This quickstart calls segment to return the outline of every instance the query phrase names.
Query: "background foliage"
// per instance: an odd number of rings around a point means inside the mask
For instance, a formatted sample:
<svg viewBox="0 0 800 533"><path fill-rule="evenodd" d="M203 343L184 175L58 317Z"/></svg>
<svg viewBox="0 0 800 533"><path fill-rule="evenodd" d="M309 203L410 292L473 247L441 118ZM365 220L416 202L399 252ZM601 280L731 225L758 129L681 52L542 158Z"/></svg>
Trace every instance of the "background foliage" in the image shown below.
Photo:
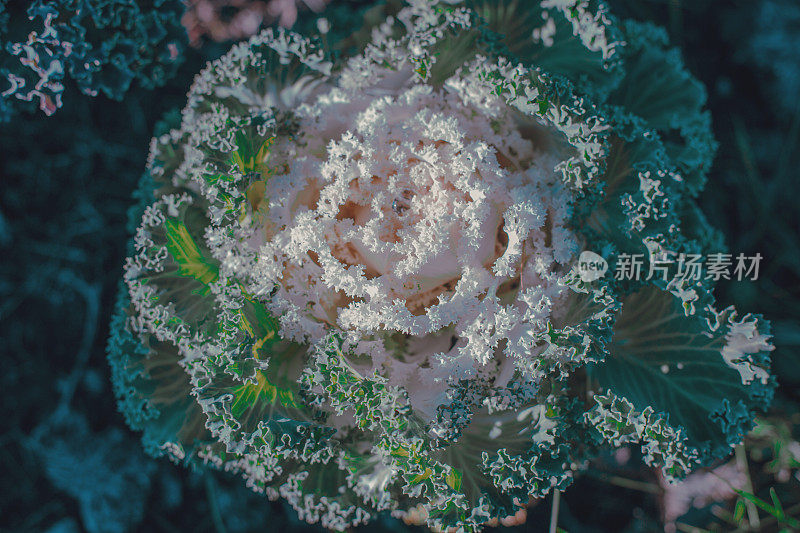
<svg viewBox="0 0 800 533"><path fill-rule="evenodd" d="M131 195L144 168L149 141L162 115L183 105L193 74L230 46L200 36L192 47L180 23L183 6L171 1L63 0L35 4L68 13L78 5L99 10L96 18L57 17L87 44L83 53L100 62L87 72L77 62L61 76L63 107L50 117L9 93L0 104L0 191L0 387L3 395L0 418L0 531L254 531L268 524L272 530L318 531L302 523L282 503L270 503L227 476L192 472L144 457L137 435L128 430L115 406L105 359L105 339L130 228L125 214L133 202ZM800 210L796 206L800 140L800 7L792 0L610 0L614 13L662 24L682 51L690 70L707 85L720 152L700 203L714 225L724 231L731 253L763 254L761 278L755 283L731 282L721 287L720 302L761 314L773 321L776 348L774 359L780 386L774 406L731 463L745 474L742 490L755 496L738 496L713 473L686 515L671 516L675 495L665 490L656 474L622 453L599 461L562 496L559 526L570 532L659 530L692 526L734 531L739 525L772 530L792 523L781 517L770 488L787 516L799 515L800 408ZM28 2L0 0L0 93L8 73L20 68L12 43L25 41L41 18L27 19ZM528 522L518 530L546 531L551 514L548 499L530 508ZM112 18L115 9L163 28L165 32L130 33L130 20ZM324 14L334 20L366 2L333 1ZM388 518L368 527L399 531L412 529ZM265 10L263 24L280 17L280 12ZM298 24L308 24L307 9L303 4ZM240 1L220 16L232 19ZM725 499L714 508L712 495Z"/></svg>

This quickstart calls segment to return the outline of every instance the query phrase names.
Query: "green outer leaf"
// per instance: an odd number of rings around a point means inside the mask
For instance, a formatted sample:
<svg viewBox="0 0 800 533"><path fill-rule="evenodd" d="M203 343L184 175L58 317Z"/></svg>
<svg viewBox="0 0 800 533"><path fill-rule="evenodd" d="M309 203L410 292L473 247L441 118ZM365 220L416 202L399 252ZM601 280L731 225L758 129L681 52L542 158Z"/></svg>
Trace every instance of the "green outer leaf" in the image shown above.
<svg viewBox="0 0 800 533"><path fill-rule="evenodd" d="M727 455L734 443L738 442L752 425L750 410L755 407L764 407L770 395L770 387L757 381L745 386L739 374L725 363L720 351L726 344L724 327L711 332L705 320L696 316L686 316L678 300L671 295L649 287L626 298L612 341L609 345L610 354L606 361L591 368L590 373L600 386L628 399L639 411L651 406L656 413L667 413L670 425L685 429L687 443L698 448L702 462Z"/></svg>
<svg viewBox="0 0 800 533"><path fill-rule="evenodd" d="M710 115L703 109L706 102L706 91L702 84L694 78L684 65L678 50L668 46L668 37L664 30L653 25L627 20L623 26L627 44L624 48L625 77L611 95L609 103L620 107L624 112L642 119L646 128L658 132L670 158L681 172L687 189L693 196L701 190L715 153L716 146L711 129Z"/></svg>
<svg viewBox="0 0 800 533"><path fill-rule="evenodd" d="M152 335L137 335L128 330L127 323L131 311L130 300L124 287L120 286L107 347L107 357L111 367L114 390L119 409L132 429L143 431L142 440L145 450L153 456L165 455L164 444L173 443L182 446L188 458L193 454L197 442L213 442L211 435L204 427L205 417L199 407L192 399L189 378L178 363L180 356L176 347L156 341Z"/></svg>
<svg viewBox="0 0 800 533"><path fill-rule="evenodd" d="M488 30L497 34L495 38L498 45L494 51L502 55L509 55L529 67L538 67L551 74L569 80L581 90L590 93L601 93L618 80L611 66L614 61L606 61L601 51L590 50L575 33L571 21L565 14L554 8L543 9L538 3L525 0L472 0L465 2L485 23ZM533 32L546 26L548 19L553 26L552 43L544 44L541 39L534 39ZM611 25L605 29L612 33L616 32ZM589 10L593 15L597 12Z"/></svg>

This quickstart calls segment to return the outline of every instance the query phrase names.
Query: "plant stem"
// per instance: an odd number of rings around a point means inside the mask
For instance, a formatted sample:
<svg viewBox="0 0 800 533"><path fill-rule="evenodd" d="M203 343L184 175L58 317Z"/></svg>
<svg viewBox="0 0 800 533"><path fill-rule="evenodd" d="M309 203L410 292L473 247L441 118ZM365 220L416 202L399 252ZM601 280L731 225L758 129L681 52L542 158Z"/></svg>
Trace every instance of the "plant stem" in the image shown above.
<svg viewBox="0 0 800 533"><path fill-rule="evenodd" d="M754 494L752 482L750 475L746 452L744 445L743 444L736 447L735 454L738 468L745 474L745 490L751 494ZM756 529L760 527L760 520L758 515L758 511L754 503L749 500L745 499L745 505L748 515L748 519L751 529Z"/></svg>
<svg viewBox="0 0 800 533"><path fill-rule="evenodd" d="M762 521L759 526L759 530L761 530L772 524L774 522L778 522L777 518L773 516L769 516ZM785 510L785 516L790 517L797 512L800 511L800 504L797 504ZM733 531L733 533L743 533L747 531L753 531L753 529L748 527L741 527Z"/></svg>
<svg viewBox="0 0 800 533"><path fill-rule="evenodd" d="M681 531L683 533L711 533L707 530L679 522L676 522L675 525L677 530Z"/></svg>
<svg viewBox="0 0 800 533"><path fill-rule="evenodd" d="M659 487L651 483L629 479L617 476L611 476L607 478L607 482L614 485L625 488L636 490L653 494L660 494L661 490Z"/></svg>
<svg viewBox="0 0 800 533"><path fill-rule="evenodd" d="M557 526L560 501L560 490L555 489L553 493L553 498L551 512L551 518L550 522L549 533L556 533L558 528Z"/></svg>

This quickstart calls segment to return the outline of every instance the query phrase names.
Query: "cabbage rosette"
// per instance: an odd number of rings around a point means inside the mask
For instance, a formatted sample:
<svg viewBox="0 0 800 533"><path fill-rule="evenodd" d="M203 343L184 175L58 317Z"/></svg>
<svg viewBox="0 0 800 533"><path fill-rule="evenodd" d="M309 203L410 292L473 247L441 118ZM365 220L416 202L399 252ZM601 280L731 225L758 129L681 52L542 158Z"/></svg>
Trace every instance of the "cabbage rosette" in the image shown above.
<svg viewBox="0 0 800 533"><path fill-rule="evenodd" d="M519 512L529 500L566 487L594 455L624 445L640 446L644 460L674 479L728 454L751 425L752 410L766 406L771 394L769 327L757 317L714 308L711 280L645 276L620 280L614 274L620 254L644 254L646 271L655 260L714 250L721 240L694 205L715 150L703 91L656 27L617 20L599 3L573 0L441 2L420 0L396 7L382 4L367 13L365 27L338 41L324 19L315 37L268 29L207 66L195 79L179 124L154 140L136 211L136 228L108 353L121 408L152 454L239 473L253 490L290 501L304 520L340 530L387 511L440 529L471 531ZM581 275L578 257L587 250L609 259L611 271L590 281Z"/></svg>

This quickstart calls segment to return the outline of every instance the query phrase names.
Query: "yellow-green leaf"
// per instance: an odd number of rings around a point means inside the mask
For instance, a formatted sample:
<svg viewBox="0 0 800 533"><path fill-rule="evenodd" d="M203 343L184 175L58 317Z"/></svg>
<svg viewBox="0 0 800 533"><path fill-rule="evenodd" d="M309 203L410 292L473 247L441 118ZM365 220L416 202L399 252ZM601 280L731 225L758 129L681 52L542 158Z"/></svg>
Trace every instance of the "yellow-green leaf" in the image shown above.
<svg viewBox="0 0 800 533"><path fill-rule="evenodd" d="M164 223L167 238L166 247L178 265L180 275L192 278L207 286L218 279L218 266L211 260L205 258L183 222L177 219L167 219Z"/></svg>

